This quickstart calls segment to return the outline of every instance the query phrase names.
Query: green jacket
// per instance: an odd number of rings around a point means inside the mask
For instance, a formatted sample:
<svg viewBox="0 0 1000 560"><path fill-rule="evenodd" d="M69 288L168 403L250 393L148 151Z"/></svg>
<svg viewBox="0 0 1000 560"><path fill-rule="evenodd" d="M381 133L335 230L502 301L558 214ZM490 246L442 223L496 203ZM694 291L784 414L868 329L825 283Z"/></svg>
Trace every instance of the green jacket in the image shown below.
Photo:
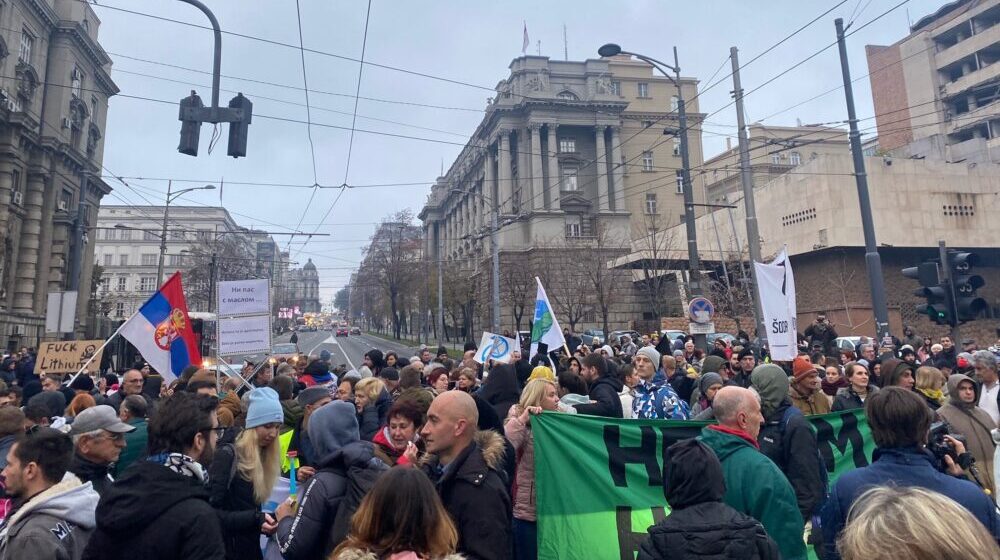
<svg viewBox="0 0 1000 560"><path fill-rule="evenodd" d="M114 478L118 478L125 470L129 466L141 458L147 456L147 445L148 441L147 424L147 420L143 418L141 419L130 419L126 423L137 427L133 431L125 434L126 447L121 451L118 462L115 467Z"/></svg>
<svg viewBox="0 0 1000 560"><path fill-rule="evenodd" d="M807 553L803 537L804 523L798 508L795 494L786 477L774 463L759 451L748 441L740 437L705 427L698 438L713 450L722 464L726 487L724 502L731 507L758 520L778 545L783 559L788 560L806 559Z"/></svg>

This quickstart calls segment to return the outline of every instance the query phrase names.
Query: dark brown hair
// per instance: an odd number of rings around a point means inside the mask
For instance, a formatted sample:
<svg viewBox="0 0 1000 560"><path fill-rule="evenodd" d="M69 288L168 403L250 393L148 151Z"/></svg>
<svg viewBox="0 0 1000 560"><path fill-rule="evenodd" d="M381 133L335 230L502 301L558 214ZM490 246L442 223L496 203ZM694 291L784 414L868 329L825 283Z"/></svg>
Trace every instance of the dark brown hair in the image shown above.
<svg viewBox="0 0 1000 560"><path fill-rule="evenodd" d="M865 410L875 443L878 447L889 448L899 448L919 446L926 443L932 417L932 413L923 399L914 392L900 387L887 387L867 398L865 402Z"/></svg>
<svg viewBox="0 0 1000 560"><path fill-rule="evenodd" d="M374 553L377 558L387 557L398 552L413 551L421 558L438 558L455 552L458 540L456 528L429 478L417 468L395 467L382 475L361 503L351 521L351 530L346 540L336 549L331 557L336 558L346 549L353 548Z"/></svg>

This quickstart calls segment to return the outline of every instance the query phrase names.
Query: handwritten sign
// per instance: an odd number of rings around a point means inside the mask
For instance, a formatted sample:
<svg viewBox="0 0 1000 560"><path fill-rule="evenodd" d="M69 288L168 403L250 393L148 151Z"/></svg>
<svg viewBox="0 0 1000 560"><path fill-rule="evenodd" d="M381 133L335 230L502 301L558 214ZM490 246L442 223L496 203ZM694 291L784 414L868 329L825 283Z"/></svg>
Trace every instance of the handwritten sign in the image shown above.
<svg viewBox="0 0 1000 560"><path fill-rule="evenodd" d="M34 369L34 374L51 373L77 373L86 361L95 356L85 371L89 374L94 374L99 372L102 350L98 350L104 342L103 340L77 340L73 341L63 341L45 342L40 346Z"/></svg>

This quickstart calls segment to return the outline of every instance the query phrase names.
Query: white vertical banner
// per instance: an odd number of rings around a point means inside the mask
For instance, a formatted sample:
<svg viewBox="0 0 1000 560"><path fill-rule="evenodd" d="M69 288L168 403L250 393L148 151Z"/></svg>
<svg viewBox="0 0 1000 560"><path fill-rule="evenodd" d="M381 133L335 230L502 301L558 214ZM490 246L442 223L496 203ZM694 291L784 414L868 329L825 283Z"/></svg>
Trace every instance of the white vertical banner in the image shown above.
<svg viewBox="0 0 1000 560"><path fill-rule="evenodd" d="M754 262L757 281L757 287L763 315L763 321L771 359L777 361L792 361L798 355L797 340L797 318L795 285L791 266L787 254L787 248L783 248L775 260L768 264Z"/></svg>

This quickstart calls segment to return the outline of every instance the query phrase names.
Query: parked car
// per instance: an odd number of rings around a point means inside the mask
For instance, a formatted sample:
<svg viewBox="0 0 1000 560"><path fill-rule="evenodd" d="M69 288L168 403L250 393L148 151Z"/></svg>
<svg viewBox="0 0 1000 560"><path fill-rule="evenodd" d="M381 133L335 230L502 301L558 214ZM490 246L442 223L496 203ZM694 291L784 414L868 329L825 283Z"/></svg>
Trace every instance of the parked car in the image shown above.
<svg viewBox="0 0 1000 560"><path fill-rule="evenodd" d="M639 343L641 339L641 335L637 332L632 330L619 330L615 331L612 331L608 337L609 343L623 345L623 337L627 335L630 336L631 340L636 343Z"/></svg>
<svg viewBox="0 0 1000 560"><path fill-rule="evenodd" d="M671 330L661 330L659 335L667 337L672 341L676 341L678 339L682 339L687 336L687 333L681 330Z"/></svg>
<svg viewBox="0 0 1000 560"><path fill-rule="evenodd" d="M736 341L736 337L731 334L727 333L715 333L706 335L707 344L711 347L717 339L724 339L729 347L732 347Z"/></svg>
<svg viewBox="0 0 1000 560"><path fill-rule="evenodd" d="M842 352L847 351L854 352L861 340L861 336L845 336L836 338L834 342L837 348Z"/></svg>
<svg viewBox="0 0 1000 560"><path fill-rule="evenodd" d="M591 345L598 344L604 344L605 335L602 329L588 329L579 335L583 344Z"/></svg>
<svg viewBox="0 0 1000 560"><path fill-rule="evenodd" d="M270 357L275 360L285 360L293 363L297 360L298 352L297 344L289 343L281 343L273 345Z"/></svg>
<svg viewBox="0 0 1000 560"><path fill-rule="evenodd" d="M353 335L361 335L361 329L356 326L351 328L350 333Z"/></svg>
<svg viewBox="0 0 1000 560"><path fill-rule="evenodd" d="M347 327L338 327L336 331L336 336L339 337L343 336L345 337L349 336L349 331Z"/></svg>

